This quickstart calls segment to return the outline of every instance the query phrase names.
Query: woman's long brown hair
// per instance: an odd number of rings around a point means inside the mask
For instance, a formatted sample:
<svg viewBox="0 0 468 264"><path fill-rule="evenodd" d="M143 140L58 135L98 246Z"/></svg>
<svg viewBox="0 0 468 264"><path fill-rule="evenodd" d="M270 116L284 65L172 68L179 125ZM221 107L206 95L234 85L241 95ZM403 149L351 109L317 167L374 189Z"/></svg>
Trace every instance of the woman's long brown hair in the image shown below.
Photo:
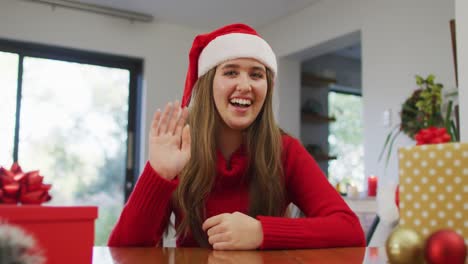
<svg viewBox="0 0 468 264"><path fill-rule="evenodd" d="M222 122L214 103L213 92L213 80L217 69L212 69L198 80L194 87L189 119L191 138L191 157L188 163L180 174L180 181L175 194L175 205L182 215L182 219L177 229L177 235L186 236L189 231L201 247L209 247L207 236L201 227L205 218L205 202L213 186L216 175L216 132L218 124ZM248 166L247 171L250 192L249 215L255 218L257 215L282 216L286 208L284 180L281 159L281 132L274 118L272 103L273 91L273 75L269 69L266 74L268 88L264 104L256 119L246 131L245 136L248 158Z"/></svg>

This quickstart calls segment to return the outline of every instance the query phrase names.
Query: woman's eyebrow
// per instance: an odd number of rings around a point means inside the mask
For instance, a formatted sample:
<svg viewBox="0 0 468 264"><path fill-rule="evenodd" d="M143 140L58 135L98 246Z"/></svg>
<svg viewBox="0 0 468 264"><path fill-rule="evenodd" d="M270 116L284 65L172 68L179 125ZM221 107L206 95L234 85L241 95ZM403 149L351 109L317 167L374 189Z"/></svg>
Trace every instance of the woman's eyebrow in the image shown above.
<svg viewBox="0 0 468 264"><path fill-rule="evenodd" d="M260 66L254 66L253 65L252 70L259 70L265 72L265 68Z"/></svg>
<svg viewBox="0 0 468 264"><path fill-rule="evenodd" d="M236 64L228 64L224 65L221 69L227 69L232 68L236 69L240 68L240 65ZM251 70L258 71L256 70L260 71L265 72L265 67L259 66L254 66L250 67Z"/></svg>
<svg viewBox="0 0 468 264"><path fill-rule="evenodd" d="M229 68L240 68L240 66L236 64L227 64L223 66L222 69Z"/></svg>

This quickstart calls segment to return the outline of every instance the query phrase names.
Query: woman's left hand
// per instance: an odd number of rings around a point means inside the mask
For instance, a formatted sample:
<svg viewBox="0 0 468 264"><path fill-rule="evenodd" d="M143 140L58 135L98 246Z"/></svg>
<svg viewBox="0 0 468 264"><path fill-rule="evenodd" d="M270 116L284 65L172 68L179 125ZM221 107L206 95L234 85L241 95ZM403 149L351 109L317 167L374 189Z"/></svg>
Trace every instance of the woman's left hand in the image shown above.
<svg viewBox="0 0 468 264"><path fill-rule="evenodd" d="M247 250L256 249L263 243L263 232L261 222L247 215L237 212L233 213L226 213L214 216L205 220L202 226L203 230L208 233L209 242L215 250Z"/></svg>

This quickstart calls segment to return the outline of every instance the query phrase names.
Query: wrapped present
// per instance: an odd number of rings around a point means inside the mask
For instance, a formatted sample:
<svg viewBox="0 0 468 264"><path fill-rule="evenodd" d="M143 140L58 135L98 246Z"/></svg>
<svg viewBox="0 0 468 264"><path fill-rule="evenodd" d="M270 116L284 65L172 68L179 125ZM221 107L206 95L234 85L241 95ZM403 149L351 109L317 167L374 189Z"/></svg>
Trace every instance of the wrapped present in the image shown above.
<svg viewBox="0 0 468 264"><path fill-rule="evenodd" d="M34 205L0 205L0 225L13 225L21 228L28 234L32 235L39 250L46 259L46 263L55 263L84 264L92 262L92 253L94 241L94 222L97 217L97 207L93 206L69 207L62 207Z"/></svg>
<svg viewBox="0 0 468 264"><path fill-rule="evenodd" d="M448 228L454 230L466 239L468 239L468 143L449 143L443 144L423 145L399 149L400 215L400 226L411 228L419 232L425 240L434 231Z"/></svg>

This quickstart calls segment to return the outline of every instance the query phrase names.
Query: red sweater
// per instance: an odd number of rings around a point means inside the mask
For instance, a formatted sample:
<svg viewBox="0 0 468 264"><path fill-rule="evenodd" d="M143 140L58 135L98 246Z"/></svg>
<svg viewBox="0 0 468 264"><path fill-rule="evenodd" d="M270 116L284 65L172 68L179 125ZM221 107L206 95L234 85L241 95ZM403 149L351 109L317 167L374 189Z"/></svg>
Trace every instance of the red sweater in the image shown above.
<svg viewBox="0 0 468 264"><path fill-rule="evenodd" d="M365 246L364 234L359 221L334 188L330 184L317 164L297 139L285 134L282 138L283 148L283 162L286 184L287 203L291 202L298 206L305 214L306 218L294 218L263 216L255 217L262 223L264 237L261 249L288 248L315 248ZM154 246L158 244L168 224L171 211L176 212L176 227L180 221L180 215L172 208L171 197L178 184L177 179L169 181L164 179L147 163L120 217L109 238L108 246ZM246 169L247 156L242 148L232 154L229 170L223 155L218 152L217 159L217 177L212 191L206 202L206 217L238 211L247 214L249 201L248 186L241 181ZM199 246L190 235L184 239L178 237L176 246L195 247Z"/></svg>

